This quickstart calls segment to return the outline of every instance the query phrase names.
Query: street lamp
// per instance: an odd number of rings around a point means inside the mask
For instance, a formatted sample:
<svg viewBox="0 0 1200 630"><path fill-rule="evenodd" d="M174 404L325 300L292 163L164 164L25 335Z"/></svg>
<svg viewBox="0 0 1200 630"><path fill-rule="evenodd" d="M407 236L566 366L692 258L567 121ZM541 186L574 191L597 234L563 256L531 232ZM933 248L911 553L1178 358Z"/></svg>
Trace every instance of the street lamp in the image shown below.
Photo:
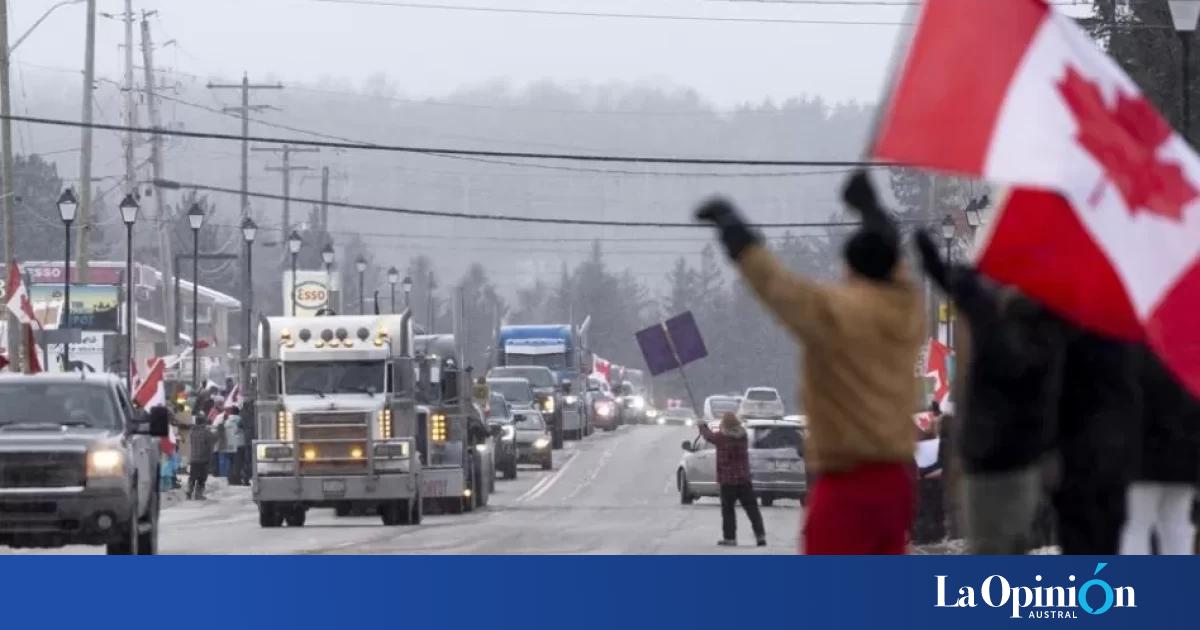
<svg viewBox="0 0 1200 630"><path fill-rule="evenodd" d="M188 220L193 233L193 299L192 316L193 321L192 328L192 353L193 391L198 392L200 387L199 374L198 321L198 292L199 282L198 271L199 249L199 233L205 219L204 211L195 202L187 214Z"/></svg>
<svg viewBox="0 0 1200 630"><path fill-rule="evenodd" d="M410 308L410 299L413 283L411 277L406 276L402 282L402 288L404 293L406 310Z"/></svg>
<svg viewBox="0 0 1200 630"><path fill-rule="evenodd" d="M288 238L288 249L290 254L291 268L291 314L294 318L297 314L297 259L303 243L302 239L298 232L293 230Z"/></svg>
<svg viewBox="0 0 1200 630"><path fill-rule="evenodd" d="M241 387L246 388L249 384L249 367L248 363L252 341L253 314L252 257L252 247L257 231L257 225L250 217L246 217L241 224L241 229L245 246L245 270L243 282L244 337L242 353L243 363L243 369L241 375Z"/></svg>
<svg viewBox="0 0 1200 630"><path fill-rule="evenodd" d="M946 244L946 261L948 265L952 262L952 246L956 236L957 228L955 221L951 216L947 215L943 220L941 227L941 232ZM953 305L948 295L945 299L946 313L946 345L949 349L953 347L952 332L952 326L953 318L952 313Z"/></svg>
<svg viewBox="0 0 1200 630"><path fill-rule="evenodd" d="M64 295L62 313L62 329L71 329L70 312L71 265L70 261L71 245L71 225L75 219L78 206L78 202L72 189L67 187L62 193L57 203L61 219L64 225L65 233L64 266ZM63 341L63 371L69 371L70 343Z"/></svg>
<svg viewBox="0 0 1200 630"><path fill-rule="evenodd" d="M388 282L390 286L390 312L395 313L396 307L395 299L396 295L396 285L399 281L399 271L393 266L388 269L387 276Z"/></svg>
<svg viewBox="0 0 1200 630"><path fill-rule="evenodd" d="M335 251L331 243L327 243L321 252L321 254L326 274L326 309L332 309L333 287L333 276L332 272L335 259Z"/></svg>
<svg viewBox="0 0 1200 630"><path fill-rule="evenodd" d="M365 314L365 274L368 264L364 257L360 255L356 260L355 264L359 279L359 297L360 315Z"/></svg>
<svg viewBox="0 0 1200 630"><path fill-rule="evenodd" d="M1182 99L1182 126L1184 139L1190 143L1190 128L1191 124L1190 97L1191 70L1190 63L1192 40L1200 18L1200 0L1168 0L1168 4L1174 26L1181 43Z"/></svg>
<svg viewBox="0 0 1200 630"><path fill-rule="evenodd" d="M119 205L122 219L126 227L127 237L126 284L126 355L127 387L131 396L135 394L132 381L135 334L133 289L133 227L138 217L139 205L131 194L127 194Z"/></svg>

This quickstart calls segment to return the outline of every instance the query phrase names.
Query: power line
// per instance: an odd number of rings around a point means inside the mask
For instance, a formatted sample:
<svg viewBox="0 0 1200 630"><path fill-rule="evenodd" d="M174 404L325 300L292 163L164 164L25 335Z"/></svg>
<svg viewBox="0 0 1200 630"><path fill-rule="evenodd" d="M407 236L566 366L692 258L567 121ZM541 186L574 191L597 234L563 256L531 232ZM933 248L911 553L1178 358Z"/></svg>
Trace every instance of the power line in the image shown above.
<svg viewBox="0 0 1200 630"><path fill-rule="evenodd" d="M320 3L447 11L481 13L530 15L619 19L632 19L685 22L713 22L759 24L882 26L894 27L910 25L910 22L829 19L785 18L759 18L657 14L600 12L523 8L510 8L470 5L453 5L375 0L308 0Z"/></svg>
<svg viewBox="0 0 1200 630"><path fill-rule="evenodd" d="M249 141L267 144L288 144L332 149L365 150L433 155L444 155L594 162L621 163L796 167L863 168L900 165L895 163L845 160L776 160L721 158L689 158L526 152L456 149L332 141L305 140L293 138L250 136ZM79 128L84 127L110 131L144 133L143 134L241 142L243 136L221 133L162 129L99 123L86 123L69 120L16 115L9 115L7 119L17 122Z"/></svg>
<svg viewBox="0 0 1200 630"><path fill-rule="evenodd" d="M426 210L358 203L334 201L327 201L329 206L348 209L374 211L406 215L453 219L584 226L601 226L627 228L701 228L709 226L690 222L622 221L591 219L574 219L562 217L536 217L495 213L468 213ZM826 221L822 222L794 222L760 223L754 226L761 228L793 228L846 227L859 225L858 221ZM186 188L201 191L234 194L241 194L240 190L227 187L188 182L160 181L155 183L159 188L174 189ZM281 201L285 199L284 195L249 191L248 196L256 198ZM292 202L318 204L321 200L310 198L291 197Z"/></svg>

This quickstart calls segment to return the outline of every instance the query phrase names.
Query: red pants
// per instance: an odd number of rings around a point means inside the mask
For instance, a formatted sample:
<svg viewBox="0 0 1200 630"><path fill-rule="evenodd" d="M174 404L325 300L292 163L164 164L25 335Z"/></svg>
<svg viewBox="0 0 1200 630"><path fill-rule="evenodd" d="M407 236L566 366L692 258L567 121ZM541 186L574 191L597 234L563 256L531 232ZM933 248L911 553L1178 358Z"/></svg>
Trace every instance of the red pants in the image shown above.
<svg viewBox="0 0 1200 630"><path fill-rule="evenodd" d="M856 555L903 554L907 552L908 537L915 509L914 480L909 466L898 464L866 464L849 471L819 475L809 489L803 533L803 552L810 555Z"/></svg>

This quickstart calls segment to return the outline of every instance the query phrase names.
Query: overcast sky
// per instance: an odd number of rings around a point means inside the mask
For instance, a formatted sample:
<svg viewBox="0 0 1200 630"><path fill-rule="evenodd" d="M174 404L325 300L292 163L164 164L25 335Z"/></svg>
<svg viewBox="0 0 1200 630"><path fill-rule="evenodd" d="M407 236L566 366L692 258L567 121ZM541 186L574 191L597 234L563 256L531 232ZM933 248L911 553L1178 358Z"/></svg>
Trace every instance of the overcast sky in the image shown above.
<svg viewBox="0 0 1200 630"><path fill-rule="evenodd" d="M357 83L373 73L384 72L412 97L439 97L459 87L502 77L521 83L544 78L587 81L662 79L693 88L719 106L813 93L832 101L877 101L899 27L868 22L899 23L906 18L904 0L883 0L899 6L878 6L882 0L842 0L828 6L829 0L800 0L800 4L718 0L424 0L428 4L564 11L648 14L741 19L793 20L789 22L688 21L459 11L304 0L134 0L135 10L152 9L160 12L153 24L156 41L175 40L177 45L160 50L158 64L206 76L238 77L246 69L255 78L271 75L287 81L314 81L323 76L349 78ZM16 62L66 68L83 66L84 4L60 7L20 45L14 56ZM100 17L97 34L97 70L100 75L119 76L122 27L119 21ZM57 0L9 0L12 39L16 39ZM124 0L97 0L100 12L120 13ZM852 24L798 23L798 19Z"/></svg>

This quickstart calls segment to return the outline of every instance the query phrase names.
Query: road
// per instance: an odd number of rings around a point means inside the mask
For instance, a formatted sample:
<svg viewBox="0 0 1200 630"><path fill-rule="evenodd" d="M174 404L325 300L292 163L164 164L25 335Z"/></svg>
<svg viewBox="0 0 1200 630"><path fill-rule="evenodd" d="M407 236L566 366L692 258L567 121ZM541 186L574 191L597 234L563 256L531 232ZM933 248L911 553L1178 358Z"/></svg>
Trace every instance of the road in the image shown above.
<svg viewBox="0 0 1200 630"><path fill-rule="evenodd" d="M553 471L523 468L515 481L499 481L487 509L460 516L428 515L418 527L382 527L378 517L335 517L331 509L311 510L304 528L263 529L258 526L256 509L246 488L225 488L207 502L187 502L163 511L160 538L161 553L188 554L706 554L715 553L794 554L801 509L796 501L781 501L763 511L770 543L764 548L754 548L748 521L739 510L739 548L717 548L720 531L719 505L715 499L702 499L692 506L681 506L673 475L681 455L680 442L693 436L695 429L678 427L636 426L593 435L556 453ZM74 547L57 552L100 553L100 548Z"/></svg>

